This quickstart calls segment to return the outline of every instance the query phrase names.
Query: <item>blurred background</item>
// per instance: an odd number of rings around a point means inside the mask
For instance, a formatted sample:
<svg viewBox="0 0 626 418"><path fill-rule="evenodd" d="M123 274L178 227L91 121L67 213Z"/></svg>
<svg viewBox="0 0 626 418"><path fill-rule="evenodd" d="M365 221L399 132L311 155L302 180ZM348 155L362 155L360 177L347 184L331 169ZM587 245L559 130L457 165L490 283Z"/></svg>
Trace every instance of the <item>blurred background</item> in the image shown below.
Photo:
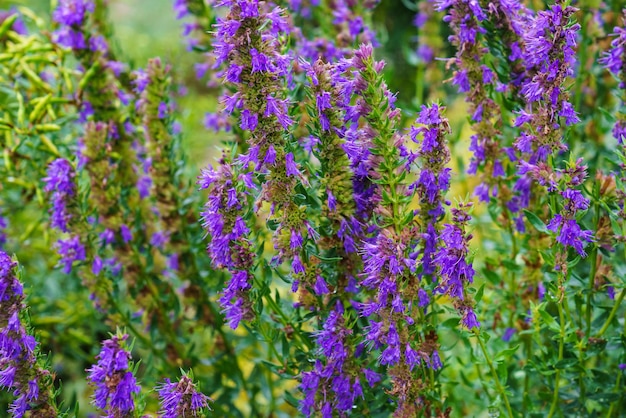
<svg viewBox="0 0 626 418"><path fill-rule="evenodd" d="M216 146L220 144L220 136L204 128L203 121L205 113L214 111L217 106L216 100L217 90L208 88L196 79L194 65L198 60L197 53L187 50L182 34L182 22L176 20L173 10L173 0L109 0L111 21L116 42L113 46L116 55L133 69L145 67L149 58L160 57L167 63L173 64L173 74L177 82L185 88L186 94L179 97L180 120L183 127L185 147L189 161L188 173L199 172L200 168L211 162L211 157L217 154ZM421 36L428 36L428 44L437 46L434 57L435 62L425 63L420 59L416 51L417 30L413 25L419 2L408 0L390 0L378 5L374 13L374 26L380 46L376 57L384 58L387 64L385 68L386 78L391 90L398 92L398 104L405 112L408 124L422 103L440 100L446 100L456 142L461 136L468 140L467 135L460 135L466 116L464 100L448 86L441 84L448 75L444 73L444 62L436 59L453 56L455 51L445 44L448 33L440 33L441 25L429 29ZM0 8L23 5L37 11L42 18L49 19L56 0L0 0ZM428 63L427 75L423 73ZM448 99L454 95L454 102ZM463 147L467 150L468 141Z"/></svg>

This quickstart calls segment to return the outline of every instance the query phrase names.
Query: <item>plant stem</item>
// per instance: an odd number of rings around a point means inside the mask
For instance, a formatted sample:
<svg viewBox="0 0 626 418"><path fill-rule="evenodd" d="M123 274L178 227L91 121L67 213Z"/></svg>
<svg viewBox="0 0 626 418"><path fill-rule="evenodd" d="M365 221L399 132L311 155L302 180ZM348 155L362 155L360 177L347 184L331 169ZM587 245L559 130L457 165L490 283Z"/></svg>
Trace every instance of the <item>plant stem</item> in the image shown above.
<svg viewBox="0 0 626 418"><path fill-rule="evenodd" d="M487 386L481 370L478 363L475 363L475 367L477 372L478 373L481 384L485 393L489 399L490 402L493 402L493 397L490 393Z"/></svg>
<svg viewBox="0 0 626 418"><path fill-rule="evenodd" d="M270 292L264 297L273 312L279 316L284 327L291 324L290 319L286 316L282 310L272 298ZM297 335L301 342L310 350L313 348L313 344L307 339L303 336L300 330L294 326L292 326L295 335ZM255 284L260 287L262 287L258 279L254 277Z"/></svg>
<svg viewBox="0 0 626 418"><path fill-rule="evenodd" d="M528 407L529 399L530 373L526 372L525 374L524 381L523 405L522 413L525 417ZM531 355L532 339L529 335L525 342L525 351L527 362Z"/></svg>
<svg viewBox="0 0 626 418"><path fill-rule="evenodd" d="M614 389L614 391L618 394L620 393L619 389L623 372L619 371L617 376L616 383ZM614 408L619 400L615 400L617 401L612 402L610 406L609 410L606 416L606 418L610 418L612 416ZM626 314L625 312L624 324L623 337L626 336ZM621 295L623 298L624 292L624 291L622 291ZM616 306L620 306L618 302Z"/></svg>
<svg viewBox="0 0 626 418"><path fill-rule="evenodd" d="M591 259L591 265L588 291L586 301L586 329L585 336L588 340L590 336L591 330L592 297L598 265L597 261L598 257L598 245L595 245L590 255ZM599 183L596 182L594 189L594 232L598 231L600 220L600 208L597 202L599 198Z"/></svg>
<svg viewBox="0 0 626 418"><path fill-rule="evenodd" d="M596 337L600 337L605 333L613 319L624 298L626 294L626 288L621 291L621 292L609 315L609 316L600 330L596 335Z"/></svg>
<svg viewBox="0 0 626 418"><path fill-rule="evenodd" d="M558 363L563 359L564 346L565 324L562 303L566 303L562 301L557 304L559 315L560 328L559 339L559 344ZM548 416L548 418L552 417L556 411L558 403L559 397L560 375L560 369L557 368L555 374L555 383L553 395L553 399L551 407Z"/></svg>
<svg viewBox="0 0 626 418"><path fill-rule="evenodd" d="M480 336L477 330L474 335L475 335L477 339L487 363L493 376L497 389L504 401L507 412L510 418L514 418L514 416L507 396L503 386L500 381L496 370L491 360L483 341Z"/></svg>

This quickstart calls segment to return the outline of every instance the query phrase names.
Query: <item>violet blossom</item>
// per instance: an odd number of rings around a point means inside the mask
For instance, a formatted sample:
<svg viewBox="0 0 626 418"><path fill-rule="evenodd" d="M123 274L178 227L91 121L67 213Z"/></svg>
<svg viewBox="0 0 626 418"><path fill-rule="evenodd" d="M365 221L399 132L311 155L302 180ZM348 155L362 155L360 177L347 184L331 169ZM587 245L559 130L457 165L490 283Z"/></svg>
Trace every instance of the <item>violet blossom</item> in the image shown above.
<svg viewBox="0 0 626 418"><path fill-rule="evenodd" d="M139 393L141 389L132 373L131 354L127 349L125 343L128 338L127 334L119 334L102 342L102 350L97 356L98 362L87 370L89 383L95 387L92 404L105 413L107 417L113 418L127 414L135 409L133 394Z"/></svg>
<svg viewBox="0 0 626 418"><path fill-rule="evenodd" d="M157 387L161 405L161 410L159 413L162 418L193 417L197 417L202 416L202 410L209 408L208 402L212 400L199 391L191 378L184 373L178 382L173 382L168 378Z"/></svg>

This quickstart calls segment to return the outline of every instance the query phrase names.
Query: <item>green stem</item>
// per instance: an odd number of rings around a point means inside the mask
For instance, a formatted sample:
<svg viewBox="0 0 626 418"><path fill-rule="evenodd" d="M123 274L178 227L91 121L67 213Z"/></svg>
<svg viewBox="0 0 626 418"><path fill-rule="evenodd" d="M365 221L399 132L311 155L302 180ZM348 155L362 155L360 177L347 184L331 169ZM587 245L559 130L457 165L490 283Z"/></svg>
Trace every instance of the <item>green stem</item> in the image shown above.
<svg viewBox="0 0 626 418"><path fill-rule="evenodd" d="M564 347L565 325L562 303L566 302L562 301L557 304L559 315L560 328L559 339L559 344L558 363L563 359ZM553 399L552 404L550 410L548 414L548 418L552 417L556 411L558 403L559 398L560 376L560 369L557 368L555 374L555 384L553 394Z"/></svg>
<svg viewBox="0 0 626 418"><path fill-rule="evenodd" d="M621 382L621 378L623 373L621 370L618 373L615 386L614 388L614 392L618 394L623 393L619 391L620 386ZM606 418L610 418L611 417L616 406L619 400L615 400L617 401L612 402L609 409L608 414L607 412ZM624 325L623 336L626 336L626 314L625 312ZM621 296L625 295L624 294L624 291L623 290ZM617 306L621 303L617 303L617 305L615 306Z"/></svg>
<svg viewBox="0 0 626 418"><path fill-rule="evenodd" d="M276 399L274 393L274 384L273 373L268 367L267 372L267 377L268 387L270 395L270 407L269 411L276 411ZM277 352L274 346L273 341L267 341L271 351L268 352L268 359L271 364L274 357L280 362L280 357Z"/></svg>
<svg viewBox="0 0 626 418"><path fill-rule="evenodd" d="M272 311L280 317L282 325L285 326L290 325L293 330L294 334L298 336L299 340L310 350L313 349L313 344L307 339L302 335L301 330L296 327L290 324L293 322L286 316L282 310L272 298L271 293L265 294L265 299ZM263 288L256 277L254 277L255 284L260 288Z"/></svg>
<svg viewBox="0 0 626 418"><path fill-rule="evenodd" d="M530 399L529 398L530 374L527 370L525 373L524 382L523 405L523 409L522 411L524 417L528 409ZM532 339L530 336L526 336L525 344L526 360L530 359L531 353L532 343Z"/></svg>
<svg viewBox="0 0 626 418"><path fill-rule="evenodd" d="M481 368L480 368L478 363L475 363L475 367L478 375L485 394L486 394L491 404L493 401L493 397L489 391L486 383L486 379L483 376L483 374Z"/></svg>
<svg viewBox="0 0 626 418"><path fill-rule="evenodd" d="M139 333L130 320L130 319L119 306L116 301L111 292L107 292L110 301L113 306L114 310L122 316L124 320L124 326L129 328L132 334L143 343L146 348L150 347L154 351L154 345L141 333Z"/></svg>
<svg viewBox="0 0 626 418"><path fill-rule="evenodd" d="M487 363L493 376L497 389L504 401L507 412L510 418L514 418L514 416L507 396L504 388L501 383L496 370L484 344L477 330L474 335L475 335L480 346Z"/></svg>
<svg viewBox="0 0 626 418"><path fill-rule="evenodd" d="M586 64L587 57L588 43L588 39L586 27L590 19L593 15L591 13L587 13L583 20L582 26L583 30L581 30L582 39L580 43L580 59L579 61L582 67ZM577 112L581 112L581 104L583 93L582 95L583 77L584 74L590 74L586 71L581 71L576 80L575 91L575 108Z"/></svg>
<svg viewBox="0 0 626 418"><path fill-rule="evenodd" d="M586 301L586 328L585 337L588 339L591 333L592 301L592 297L598 265L597 261L598 257L598 246L596 244L590 254L591 260L591 265L588 290ZM600 208L597 203L600 197L599 194L599 189L600 185L596 181L594 188L594 232L598 231L600 220Z"/></svg>
<svg viewBox="0 0 626 418"><path fill-rule="evenodd" d="M600 338L606 331L610 325L612 321L626 294L626 288L621 291L621 292L609 315L609 316L600 330L596 335L596 337Z"/></svg>
<svg viewBox="0 0 626 418"><path fill-rule="evenodd" d="M511 269L509 271L510 290L512 298L511 300L516 301L518 300L517 295L517 282L515 270ZM512 249L511 259L514 263L518 254L517 244L513 227L512 223L508 221L508 231L511 237ZM509 321L508 326L513 327L516 315L517 309L513 309L509 317Z"/></svg>
<svg viewBox="0 0 626 418"><path fill-rule="evenodd" d="M591 305L592 301L592 295L594 287L595 281L595 277L597 270L597 246L595 246L591 253L591 267L589 281L588 291L586 299L586 318L586 330L585 334L587 338L590 336L591 330L591 325L592 309Z"/></svg>
<svg viewBox="0 0 626 418"><path fill-rule="evenodd" d="M416 78L416 98L418 101L418 103L416 103L416 107L418 107L420 103L423 103L424 85L423 86L424 65L420 63L417 65Z"/></svg>
<svg viewBox="0 0 626 418"><path fill-rule="evenodd" d="M212 302L207 296L205 292L200 292L201 302L202 306L208 307L212 318L216 319L212 324L213 328L220 335L224 345L226 353L230 356L232 363L235 368L235 372L240 379L243 389L249 397L251 406L251 412L258 414L258 410L250 391L241 367L238 361L238 357L235 352L233 347L224 329L224 323L221 319L221 316L214 306ZM200 277L197 273L200 269L198 265L198 261L193 252L188 251L186 255L189 255L192 260L193 274L190 274L190 277ZM188 242L192 242L191 237L188 236ZM189 231L189 228L184 228L184 231Z"/></svg>

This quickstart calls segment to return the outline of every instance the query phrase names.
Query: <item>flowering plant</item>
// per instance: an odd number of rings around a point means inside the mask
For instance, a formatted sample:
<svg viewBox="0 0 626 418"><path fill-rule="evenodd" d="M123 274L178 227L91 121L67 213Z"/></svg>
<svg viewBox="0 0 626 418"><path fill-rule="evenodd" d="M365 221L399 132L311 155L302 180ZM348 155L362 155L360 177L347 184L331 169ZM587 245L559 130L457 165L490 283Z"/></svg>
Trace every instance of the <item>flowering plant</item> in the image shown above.
<svg viewBox="0 0 626 418"><path fill-rule="evenodd" d="M291 416L469 416L617 416L626 406L623 375L626 368L625 247L626 23L617 5L562 1L536 8L518 2L455 0L380 5L375 1L174 0L174 16L182 21L187 59L192 65L156 57L138 65L118 46L106 0L58 0L45 19L23 6L0 12L0 309L0 406L12 416L75 417L84 410L110 417ZM218 106L205 114L203 137L220 148L205 168L193 167L194 148L186 139L194 127L184 115L200 108L181 93L208 95Z"/></svg>

